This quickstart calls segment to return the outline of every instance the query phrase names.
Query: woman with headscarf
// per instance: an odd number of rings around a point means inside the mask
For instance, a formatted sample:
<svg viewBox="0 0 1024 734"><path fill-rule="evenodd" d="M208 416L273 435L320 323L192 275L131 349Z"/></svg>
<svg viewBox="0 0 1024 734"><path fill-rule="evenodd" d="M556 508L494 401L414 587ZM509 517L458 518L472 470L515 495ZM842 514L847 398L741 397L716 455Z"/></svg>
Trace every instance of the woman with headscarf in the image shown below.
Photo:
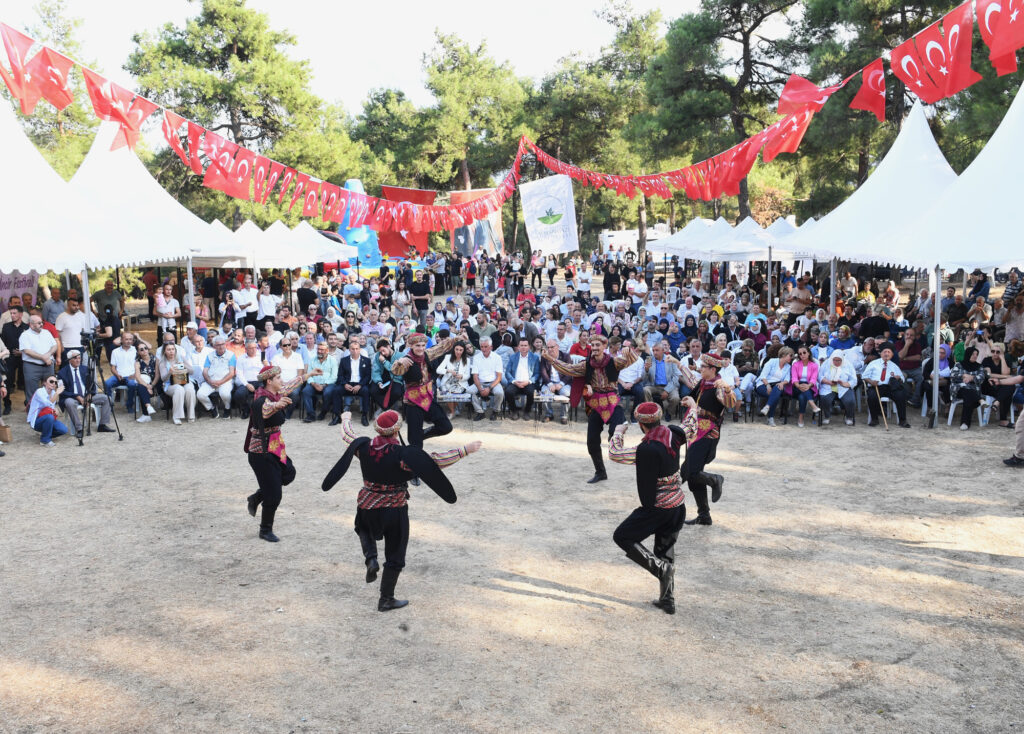
<svg viewBox="0 0 1024 734"><path fill-rule="evenodd" d="M800 347L805 345L801 335L801 329L799 325L795 324L789 328L786 338L783 341L783 345L787 346L797 352Z"/></svg>
<svg viewBox="0 0 1024 734"><path fill-rule="evenodd" d="M759 319L754 319L749 321L748 327L741 330L740 334L740 338L753 341L755 354L761 351L769 339L763 328L763 322Z"/></svg>
<svg viewBox="0 0 1024 734"><path fill-rule="evenodd" d="M741 347L733 357L733 365L736 369L740 377L740 388L745 406L750 406L755 383L760 371L760 366L757 356L754 342L750 339L746 339L741 342Z"/></svg>
<svg viewBox="0 0 1024 734"><path fill-rule="evenodd" d="M686 341L688 341L697 335L697 322L695 317L691 314L686 316L682 326L681 331Z"/></svg>
<svg viewBox="0 0 1024 734"><path fill-rule="evenodd" d="M834 350L828 358L827 363L821 366L818 371L819 381L818 394L822 404L821 408L824 412L822 419L824 425L829 425L832 412L833 401L838 397L844 409L846 425L853 426L855 422L856 403L854 389L857 384L857 375L852 366L845 361L845 352L841 350Z"/></svg>
<svg viewBox="0 0 1024 734"><path fill-rule="evenodd" d="M952 349L947 343L940 343L939 373L940 399L948 398L950 373L953 363L951 358ZM930 406L933 391L932 384L932 379L934 372L934 364L931 357L922 364L923 386L923 396L926 408Z"/></svg>
<svg viewBox="0 0 1024 734"><path fill-rule="evenodd" d="M970 429L973 414L981 401L982 389L987 381L987 374L981 364L977 359L979 350L975 347L969 347L966 351L963 359L952 367L950 371L950 391L952 399L962 401L960 430L965 431Z"/></svg>
<svg viewBox="0 0 1024 734"><path fill-rule="evenodd" d="M339 315L336 309L331 305L327 310L326 319L331 325L335 332L339 331L345 324L345 319Z"/></svg>

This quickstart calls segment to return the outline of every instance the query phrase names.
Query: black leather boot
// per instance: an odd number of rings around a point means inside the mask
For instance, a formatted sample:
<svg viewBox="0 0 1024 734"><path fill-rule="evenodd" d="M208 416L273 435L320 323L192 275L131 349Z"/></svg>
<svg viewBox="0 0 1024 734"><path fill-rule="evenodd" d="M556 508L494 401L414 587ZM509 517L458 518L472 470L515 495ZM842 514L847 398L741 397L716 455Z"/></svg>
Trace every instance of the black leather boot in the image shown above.
<svg viewBox="0 0 1024 734"><path fill-rule="evenodd" d="M668 560L659 558L652 553L640 543L635 543L626 550L626 556L658 578L660 585L660 594L659 599L655 604L670 614L674 614L675 610L673 593L674 589L674 564Z"/></svg>
<svg viewBox="0 0 1024 734"><path fill-rule="evenodd" d="M707 486L711 488L711 501L716 502L721 498L724 480L723 476L719 474L704 472L700 472L698 476L700 480Z"/></svg>
<svg viewBox="0 0 1024 734"><path fill-rule="evenodd" d="M365 577L366 583L371 583L376 580L379 569L379 564L376 557L373 557L366 560L366 575Z"/></svg>
<svg viewBox="0 0 1024 734"><path fill-rule="evenodd" d="M279 539L273 532L271 528L266 528L261 525L259 532L258 537L266 541L275 543L279 541Z"/></svg>
<svg viewBox="0 0 1024 734"><path fill-rule="evenodd" d="M603 457L592 456L592 460L595 468L595 474L591 479L586 482L589 484L593 484L602 481L607 480L608 476L604 466Z"/></svg>
<svg viewBox="0 0 1024 734"><path fill-rule="evenodd" d="M394 592L400 572L401 571L385 566L382 574L380 590L380 598L378 604L378 611L382 612L402 608L410 603L406 600L399 600L394 598Z"/></svg>
<svg viewBox="0 0 1024 734"><path fill-rule="evenodd" d="M366 569L366 575L365 579L367 583L372 583L376 579L380 567L377 558L377 545L372 535L363 531L357 531L365 561Z"/></svg>
<svg viewBox="0 0 1024 734"><path fill-rule="evenodd" d="M253 517L255 517L259 505L261 500L260 500L257 492L247 497L247 507L249 514Z"/></svg>
<svg viewBox="0 0 1024 734"><path fill-rule="evenodd" d="M697 515L691 520L683 521L687 525L712 525L708 500L707 487L703 485L695 488L691 488L697 507ZM703 480L698 477L698 482Z"/></svg>

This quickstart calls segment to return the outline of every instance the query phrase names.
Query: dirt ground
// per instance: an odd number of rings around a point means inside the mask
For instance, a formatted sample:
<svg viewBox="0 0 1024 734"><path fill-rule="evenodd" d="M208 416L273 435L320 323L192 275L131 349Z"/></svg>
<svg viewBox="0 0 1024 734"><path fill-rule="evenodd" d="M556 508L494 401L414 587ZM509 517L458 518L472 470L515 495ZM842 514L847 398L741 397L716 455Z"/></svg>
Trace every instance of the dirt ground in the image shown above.
<svg viewBox="0 0 1024 734"><path fill-rule="evenodd" d="M610 539L615 526L637 503L632 468L610 465L611 480L591 488L584 426L456 422L456 432L433 443L445 448L481 437L485 449L449 470L461 499L451 507L424 488L413 489L408 565L397 590L411 606L385 615L376 611L377 587L364 584L362 559L352 526L359 475L354 471L328 494L318 485L341 451L339 429L290 422L284 431L299 477L286 492L275 528L283 542L262 543L244 504L255 483L241 450L244 422L208 420L176 428L159 417L151 425L123 424L126 436L94 435L82 449L65 436L56 449L43 449L21 420L0 464L0 641L0 732L424 732L707 731L1014 732L1024 728L1023 474L1003 467L1013 434L1005 429L939 430L866 428L726 425L715 467L728 479L711 528L686 528L677 543L677 616L652 608L658 582L627 560Z"/></svg>

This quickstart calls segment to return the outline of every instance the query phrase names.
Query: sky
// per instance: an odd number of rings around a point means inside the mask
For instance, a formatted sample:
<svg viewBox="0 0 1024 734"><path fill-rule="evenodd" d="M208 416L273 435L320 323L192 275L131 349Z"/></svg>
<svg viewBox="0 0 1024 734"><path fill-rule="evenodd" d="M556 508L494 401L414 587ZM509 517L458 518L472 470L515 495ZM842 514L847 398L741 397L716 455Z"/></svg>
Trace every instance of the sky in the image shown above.
<svg viewBox="0 0 1024 734"><path fill-rule="evenodd" d="M517 0L509 5L452 0L430 3L401 0L367 2L360 0L327 1L249 0L248 5L269 15L271 27L293 33L298 43L288 51L295 58L309 59L313 73L312 92L330 102L338 102L350 113L358 112L371 89L387 87L402 89L418 106L431 103L431 97L423 85L422 56L432 48L435 29L456 34L472 46L485 41L490 54L500 61L509 61L519 75L538 79L554 68L560 58L571 55L594 56L613 39L613 29L593 13L606 4L599 0ZM155 31L168 22L181 26L187 17L197 15L199 5L182 0L134 0L67 0L68 14L83 20L78 35L84 61L94 61L96 70L130 89L135 88L131 76L121 68L134 46L131 39L136 32ZM0 0L0 20L22 30L37 22L32 0ZM660 9L666 21L697 8L698 0L668 2L631 0L635 10Z"/></svg>

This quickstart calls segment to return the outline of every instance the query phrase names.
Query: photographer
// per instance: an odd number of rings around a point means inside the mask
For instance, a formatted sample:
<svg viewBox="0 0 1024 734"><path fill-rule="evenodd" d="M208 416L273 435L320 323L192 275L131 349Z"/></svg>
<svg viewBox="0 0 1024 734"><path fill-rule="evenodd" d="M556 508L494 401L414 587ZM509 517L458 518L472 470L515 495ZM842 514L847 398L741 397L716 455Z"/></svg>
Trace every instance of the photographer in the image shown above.
<svg viewBox="0 0 1024 734"><path fill-rule="evenodd" d="M100 324L95 333L95 337L102 346L104 351L109 364L111 354L116 347L120 345L120 340L122 324L120 317L118 316L113 307L108 304L104 308L101 314Z"/></svg>

